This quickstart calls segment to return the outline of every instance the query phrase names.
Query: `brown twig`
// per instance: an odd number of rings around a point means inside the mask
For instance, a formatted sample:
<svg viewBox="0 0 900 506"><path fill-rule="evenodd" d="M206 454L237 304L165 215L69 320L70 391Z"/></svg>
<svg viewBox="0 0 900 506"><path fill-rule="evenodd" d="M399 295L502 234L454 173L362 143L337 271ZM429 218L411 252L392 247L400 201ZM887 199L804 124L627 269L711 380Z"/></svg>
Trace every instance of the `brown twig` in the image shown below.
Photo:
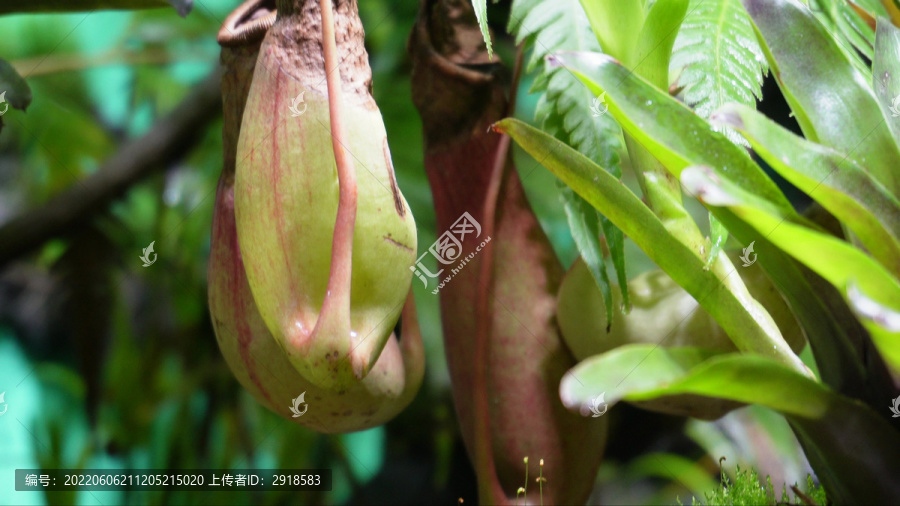
<svg viewBox="0 0 900 506"><path fill-rule="evenodd" d="M127 143L97 171L37 209L23 212L0 227L0 269L11 261L37 248L49 239L65 235L74 225L101 210L140 180L179 159L196 146L202 136L205 126L221 113L220 71L216 70L202 82L168 115L156 123L148 133Z"/></svg>
<svg viewBox="0 0 900 506"><path fill-rule="evenodd" d="M26 0L4 0L0 5L0 14L21 13L38 13L92 11L102 8L109 9L125 9L130 10L172 7L166 0L125 0L101 2L97 0L57 0L38 2ZM180 13L183 17L187 12L182 8Z"/></svg>
<svg viewBox="0 0 900 506"><path fill-rule="evenodd" d="M209 61L209 54L197 51L180 52L176 54L165 48L152 48L139 51L117 48L95 56L86 56L79 54L64 54L43 56L11 61L10 63L20 75L27 75L29 79L35 77L67 72L75 72L107 66L120 65L160 65L187 62Z"/></svg>

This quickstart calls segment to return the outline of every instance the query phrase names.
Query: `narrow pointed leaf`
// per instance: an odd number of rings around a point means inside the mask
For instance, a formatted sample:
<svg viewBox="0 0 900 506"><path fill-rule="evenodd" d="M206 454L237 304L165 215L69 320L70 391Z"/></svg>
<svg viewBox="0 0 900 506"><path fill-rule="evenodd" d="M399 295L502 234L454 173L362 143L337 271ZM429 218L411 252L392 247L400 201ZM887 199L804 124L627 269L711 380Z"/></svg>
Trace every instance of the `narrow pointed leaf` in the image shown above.
<svg viewBox="0 0 900 506"><path fill-rule="evenodd" d="M855 68L867 76L871 71L867 62L861 55L871 61L873 53L874 41L874 25L870 27L868 23L870 16L864 10L851 6L851 2L843 0L809 0L812 5L811 9L818 19L826 28Z"/></svg>
<svg viewBox="0 0 900 506"><path fill-rule="evenodd" d="M849 227L860 239L862 243L883 266L896 274L900 274L900 202L882 185L844 155L826 147L802 139L753 110L731 103L714 114L712 121L738 130L748 139L755 150L779 174L819 203Z"/></svg>
<svg viewBox="0 0 900 506"><path fill-rule="evenodd" d="M864 293L856 283L851 283L846 289L846 296L851 307L869 332L872 339L889 364L900 364L900 311L877 302Z"/></svg>
<svg viewBox="0 0 900 506"><path fill-rule="evenodd" d="M875 56L872 64L873 84L876 97L893 135L895 142L900 146L900 29L896 28L887 18L878 18L875 43Z"/></svg>
<svg viewBox="0 0 900 506"><path fill-rule="evenodd" d="M889 272L867 255L850 244L825 233L819 232L799 224L783 220L749 206L732 206L734 211L780 247L819 274L841 290L845 290L851 281L855 281L867 293L883 304L896 310L900 310L900 285Z"/></svg>
<svg viewBox="0 0 900 506"><path fill-rule="evenodd" d="M723 198L715 202L706 202L712 205L727 205L734 213L783 250L827 280L841 292L845 294L852 285L856 287L876 303L895 313L900 313L900 284L892 275L873 259L847 242L797 223L774 216L737 199L730 200ZM896 372L900 372L900 332L889 332L880 336L872 335L874 344L888 364ZM690 168L683 172L682 182L702 194L705 190L699 186L714 186L714 182L691 177L698 168ZM864 326L872 321L868 319L863 321ZM718 189L725 194L726 190Z"/></svg>
<svg viewBox="0 0 900 506"><path fill-rule="evenodd" d="M613 304L612 289L606 268L600 243L600 227L598 213L584 199L569 188L561 184L562 188L560 193L564 208L575 243L597 286L602 293L606 308L607 322L613 322Z"/></svg>
<svg viewBox="0 0 900 506"><path fill-rule="evenodd" d="M561 401L570 410L590 415L589 405L601 393L607 404L613 406L620 401L633 401L633 394L656 390L664 385L676 382L688 374L694 368L722 352L699 347L676 347L668 348L652 344L626 344L604 353L590 357L580 362L563 377L559 388ZM705 399L692 396L681 399L670 398L664 403L648 403L641 406L653 411L705 419L714 419L741 405L733 402L724 403L717 399Z"/></svg>
<svg viewBox="0 0 900 506"><path fill-rule="evenodd" d="M647 204L666 226L667 230L687 246L697 251L705 251L705 241L694 219L684 208L682 192L676 180L672 179L663 165L641 144L626 133L625 139L632 167L642 191L643 197ZM668 89L669 61L674 42L688 5L687 0L666 0L655 3L649 13L639 37L637 46L634 72L659 89Z"/></svg>
<svg viewBox="0 0 900 506"><path fill-rule="evenodd" d="M818 20L800 4L786 0L742 0L756 27L758 38L782 92L807 139L829 146L847 155L858 164L866 169L895 195L900 194L900 171L896 170L900 152L892 136L870 84L871 79L856 69Z"/></svg>
<svg viewBox="0 0 900 506"><path fill-rule="evenodd" d="M737 287L727 274L721 279L716 271L706 269L705 264L697 254L669 233L662 222L622 183L593 162L562 142L518 120L506 119L494 124L494 130L508 134L525 150L613 222L710 313L731 338L739 349L764 354L800 371L807 369L790 350L771 318L757 301L751 297L743 286ZM662 342L666 336L659 336Z"/></svg>
<svg viewBox="0 0 900 506"><path fill-rule="evenodd" d="M680 177L681 170L690 165L710 166L719 178L731 182L746 199L759 201L760 206L769 206L785 216L796 216L795 212L783 194L745 152L711 127L708 122L698 116L690 109L629 71L613 59L601 54L583 52L554 55L554 60L572 72L595 94L606 93L606 101L610 112L626 132L643 145L676 177Z"/></svg>
<svg viewBox="0 0 900 506"><path fill-rule="evenodd" d="M710 266L714 260L718 257L719 253L723 251L724 245L727 241L728 237L728 228L711 212L709 213L710 237L711 246L707 262L707 266Z"/></svg>
<svg viewBox="0 0 900 506"><path fill-rule="evenodd" d="M688 8L689 0L659 0L654 4L649 13L638 38L636 49L635 72L662 89L667 89L669 82L669 66L672 49Z"/></svg>
<svg viewBox="0 0 900 506"><path fill-rule="evenodd" d="M851 0L851 4L855 5L859 9L866 13L867 16L887 16L887 11L882 3L878 0Z"/></svg>
<svg viewBox="0 0 900 506"><path fill-rule="evenodd" d="M550 67L544 61L551 48L555 50L600 51L600 47L586 16L578 0L561 0L550 2L542 0L513 0L508 31L516 35L516 43L531 44L532 51L526 67L529 72L538 72L530 91L534 93L544 92L535 108L535 119L541 122L542 129L579 151L619 179L621 172L619 155L621 134L619 127L609 114L595 115L591 107L597 97L584 87L578 85L577 79L564 69ZM627 277L625 266L624 235L607 218L601 217L601 223L619 284L627 288L623 292L623 302L628 308Z"/></svg>
<svg viewBox="0 0 900 506"><path fill-rule="evenodd" d="M642 0L581 0L581 4L591 25L592 29L604 53L631 65L637 41L644 21L644 6Z"/></svg>
<svg viewBox="0 0 900 506"><path fill-rule="evenodd" d="M622 231L606 217L601 214L600 218L601 224L616 274L617 280L621 290L623 310L627 313L631 308L631 298L629 294L628 281L627 273L625 268L624 239L624 235Z"/></svg>
<svg viewBox="0 0 900 506"><path fill-rule="evenodd" d="M487 16L487 0L472 0L473 7L482 36L485 42L489 58L492 57L493 51Z"/></svg>
<svg viewBox="0 0 900 506"><path fill-rule="evenodd" d="M895 0L881 0L881 3L895 25L900 25L900 4Z"/></svg>
<svg viewBox="0 0 900 506"><path fill-rule="evenodd" d="M795 219L796 213L778 189L744 151L717 133L703 120L682 104L639 79L608 58L589 54L564 54L563 64L574 73L593 91L606 90L610 114L674 174L680 174L685 167L697 164L712 165L719 181L730 182L735 194L744 195L749 188L756 194L746 201L762 198L758 203L761 208L770 207L773 212ZM811 288L819 280L807 278L814 275L727 209L715 207L711 210L736 238L746 245L754 241L762 266L787 300L808 336L818 363L830 365L821 369L823 380L842 393L861 396L866 383L864 366L856 351L859 338L856 325L850 329L831 307L830 296Z"/></svg>
<svg viewBox="0 0 900 506"><path fill-rule="evenodd" d="M822 481L835 504L890 503L900 494L900 481L895 479L895 471L900 468L900 435L882 418L862 403L840 395L824 386L774 361L756 355L742 354L713 355L705 359L702 351L689 348L668 349L646 345L635 345L584 360L566 375L560 385L560 398L571 409L577 409L605 390L605 400L622 399L633 402L673 399L688 396L764 406L782 413L796 432L818 476Z"/></svg>

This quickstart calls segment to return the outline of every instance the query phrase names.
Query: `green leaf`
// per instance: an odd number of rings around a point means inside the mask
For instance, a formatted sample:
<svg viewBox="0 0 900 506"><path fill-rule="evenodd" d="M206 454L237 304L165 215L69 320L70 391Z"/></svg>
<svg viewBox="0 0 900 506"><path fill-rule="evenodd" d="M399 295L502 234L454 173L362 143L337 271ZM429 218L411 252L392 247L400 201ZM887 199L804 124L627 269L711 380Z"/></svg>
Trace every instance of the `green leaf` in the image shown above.
<svg viewBox="0 0 900 506"><path fill-rule="evenodd" d="M636 45L644 20L644 6L642 0L581 0L581 4L586 14L597 40L605 53L617 59L630 67L635 63L633 59Z"/></svg>
<svg viewBox="0 0 900 506"><path fill-rule="evenodd" d="M678 86L684 86L684 101L693 107L698 115L705 118L725 103L735 102L754 107L757 99L761 98L761 87L766 66L764 55L756 40L750 20L739 0L692 0L686 17L676 40L670 66L670 74L677 77ZM744 144L743 140L733 132L725 130L725 134L733 143Z"/></svg>
<svg viewBox="0 0 900 506"><path fill-rule="evenodd" d="M534 116L542 125L542 129L584 154L617 178L622 177L618 152L622 146L620 128L608 114L595 115L590 108L597 97L579 83L576 78L566 70L545 65L544 60L551 50L576 50L599 51L600 47L583 10L578 0L514 0L510 13L509 32L516 34L516 43L530 42L533 50L527 66L528 72L539 71L530 92L541 93ZM605 218L600 219L620 286L624 286L623 303L629 307L625 267L624 234Z"/></svg>
<svg viewBox="0 0 900 506"><path fill-rule="evenodd" d="M607 401L622 399L630 402L672 399L688 396L764 406L783 414L797 434L815 471L835 503L885 503L900 494L900 484L893 475L900 466L900 436L889 423L862 403L837 394L826 387L772 360L757 355L731 354L705 357L702 351L690 348L668 349L646 345L618 349L583 361L565 375L560 385L560 400L570 409L578 409L588 405L600 393L605 391Z"/></svg>
<svg viewBox="0 0 900 506"><path fill-rule="evenodd" d="M732 206L737 215L742 217L787 252L828 280L840 290L846 290L850 282L858 283L865 292L870 294L881 303L900 312L900 285L891 274L866 254L849 244L828 234L816 231L804 226L777 218L751 207Z"/></svg>
<svg viewBox="0 0 900 506"><path fill-rule="evenodd" d="M870 333L871 339L889 364L900 364L900 312L877 302L869 297L854 283L850 283L846 291L847 298L856 315Z"/></svg>
<svg viewBox="0 0 900 506"><path fill-rule="evenodd" d="M723 328L739 349L769 356L800 371L807 371L805 367L787 345L774 322L762 306L750 296L739 279L729 278L729 272L704 268L705 264L696 253L668 232L664 224L623 184L587 158L558 140L518 120L506 119L495 124L494 129L511 136L519 145L614 223L644 251L655 262L696 299Z"/></svg>
<svg viewBox="0 0 900 506"><path fill-rule="evenodd" d="M574 240L582 257L603 297L605 304L607 322L613 322L613 301L611 284L607 273L600 242L600 230L598 214L585 200L565 185L559 184L563 187L560 194Z"/></svg>
<svg viewBox="0 0 900 506"><path fill-rule="evenodd" d="M591 415L590 405L597 396L603 394L603 398L611 407L620 401L649 400L653 398L635 399L631 397L637 392L654 391L660 387L677 381L687 375L689 371L720 352L698 347L677 347L667 348L652 344L626 344L608 352L585 359L563 376L559 388L561 401L569 410L578 411L583 415ZM653 402L637 404L647 409L660 412L704 419L714 419L741 405L737 403L688 396L683 398L670 398L663 402Z"/></svg>
<svg viewBox="0 0 900 506"><path fill-rule="evenodd" d="M728 237L728 230L726 226L710 212L709 214L710 236L711 247L707 261L707 266L709 267L723 249Z"/></svg>
<svg viewBox="0 0 900 506"><path fill-rule="evenodd" d="M765 59L755 37L750 20L739 0L693 0L688 13L676 40L669 72L677 77L678 85L684 87L684 99L701 118L708 118L712 112L725 103L736 102L755 107L756 100L761 98L761 87L766 69ZM710 213L710 263L717 257L728 237L727 229ZM731 141L740 145L747 145L745 141L731 129L721 128L721 132Z"/></svg>
<svg viewBox="0 0 900 506"><path fill-rule="evenodd" d="M492 58L492 44L487 19L487 0L471 0L476 17L478 21L479 27L486 45L489 58Z"/></svg>
<svg viewBox="0 0 900 506"><path fill-rule="evenodd" d="M900 153L884 120L881 109L869 84L870 78L860 73L851 63L832 37L808 10L795 2L784 0L743 0L746 8L756 26L759 40L783 94L807 139L829 146L847 155L855 162L866 169L895 195L900 195L900 171L895 170Z"/></svg>
<svg viewBox="0 0 900 506"><path fill-rule="evenodd" d="M607 58L590 55L572 60L574 55L567 54L564 61L568 69L577 74L583 70L592 79L582 76L589 88L607 90L607 102L610 112L626 130L630 130L673 174L679 174L686 166L694 164L711 165L720 169L714 173L720 181L727 181L738 195L753 190L756 196L765 198L760 207L771 206L772 211L786 217L795 217L795 211L777 188L748 157L744 151L719 134L682 104L644 82ZM830 286L819 287L821 279L808 271L727 209L712 208L717 218L745 245L754 242L764 268L790 305L808 336L824 379L830 385L844 393L860 394L866 383L865 372L861 359L855 350L860 339L856 322L848 323L837 314L846 310L842 300L836 308L831 298L834 293L826 293ZM747 201L753 200L754 196L747 195Z"/></svg>
<svg viewBox="0 0 900 506"><path fill-rule="evenodd" d="M705 165L711 167L718 177L726 181L749 200L755 200L786 216L796 216L795 211L778 188L750 158L744 150L729 141L690 109L629 71L613 59L601 54L583 52L554 55L554 61L576 75L593 93L606 93L606 101L610 112L626 132L643 145L676 177L680 177L681 170L690 165Z"/></svg>
<svg viewBox="0 0 900 506"><path fill-rule="evenodd" d="M624 233L617 227L606 217L600 214L600 218L601 224L616 274L617 279L621 292L623 309L627 314L631 309L631 300L627 274L625 266L625 256Z"/></svg>
<svg viewBox="0 0 900 506"><path fill-rule="evenodd" d="M874 32L860 15L856 13L846 0L809 0L810 9L833 37L838 45L857 70L866 76L871 72L866 61L860 56L861 52L868 60L872 60L874 41Z"/></svg>
<svg viewBox="0 0 900 506"><path fill-rule="evenodd" d="M724 352L737 351L734 343L704 308L698 306L696 299L661 269L655 269L642 273L627 281L633 296L631 312L614 311L612 324L598 308L603 306L604 298L585 263L579 257L566 274L557 294L557 319L563 336L574 357L578 360L609 351L616 347L631 343L657 344L660 336L666 336L663 345L667 347L689 346ZM793 313L761 269L741 269L738 273L751 293L762 305L773 319L792 350L797 354L804 348L806 341ZM621 303L619 286L612 286L613 304L618 307ZM738 257L735 251L731 256Z"/></svg>
<svg viewBox="0 0 900 506"><path fill-rule="evenodd" d="M545 1L541 0L515 0L512 5L508 30L516 35L516 44L529 42L533 50L527 65L527 72L539 71L530 92L535 93L545 92L539 101L534 117L543 123L543 128L577 149L614 174L620 176L617 151L621 146L619 129L614 120L605 114L593 115L591 106L596 97L583 87L577 85L577 80L565 70L546 66L544 60L551 50L600 51L599 46L578 0Z"/></svg>
<svg viewBox="0 0 900 506"><path fill-rule="evenodd" d="M667 89L669 84L669 73L670 59L673 47L688 8L689 0L659 0L653 5L646 19L637 41L635 64L635 72L656 86L662 89Z"/></svg>
<svg viewBox="0 0 900 506"><path fill-rule="evenodd" d="M4 102L8 102L8 107L10 107L25 111L32 100L32 93L30 88L26 81L17 72L14 67L5 60L0 57L0 114L6 113L6 106Z"/></svg>
<svg viewBox="0 0 900 506"><path fill-rule="evenodd" d="M900 29L896 28L887 18L878 18L875 42L875 56L872 64L873 78L873 85L876 97L896 143L900 146Z"/></svg>
<svg viewBox="0 0 900 506"><path fill-rule="evenodd" d="M855 286L874 302L894 313L900 313L900 284L887 270L866 254L844 241L794 222L770 214L736 198L707 177L698 175L702 168L689 168L682 173L682 182L688 189L711 197L703 202L715 206L727 206L738 216L773 243L824 278L843 293L847 293L851 286ZM874 343L890 367L896 372L900 372L900 329L891 329L879 339L872 335ZM866 319L862 323L880 323L872 319Z"/></svg>
<svg viewBox="0 0 900 506"><path fill-rule="evenodd" d="M854 0L854 3L863 9L874 17L883 16L887 16L888 12L879 0Z"/></svg>
<svg viewBox="0 0 900 506"><path fill-rule="evenodd" d="M732 103L714 114L713 122L736 128L748 139L755 150L779 174L819 203L853 231L869 251L883 266L896 274L900 273L900 202L862 168L855 164L844 155L833 150L802 139L753 110Z"/></svg>
<svg viewBox="0 0 900 506"><path fill-rule="evenodd" d="M186 16L192 9L194 0L4 0L0 5L0 14L17 13L75 12L80 11L107 10L138 9L158 8L168 6L173 6L182 17Z"/></svg>
<svg viewBox="0 0 900 506"><path fill-rule="evenodd" d="M625 139L632 167L647 204L665 225L667 230L690 248L700 252L705 250L705 240L692 216L684 208L681 190L677 182L648 150L626 133ZM669 60L674 42L688 6L688 0L666 0L655 3L649 13L642 30L637 44L635 73L660 89L668 89ZM711 257L707 266L711 266L717 257Z"/></svg>

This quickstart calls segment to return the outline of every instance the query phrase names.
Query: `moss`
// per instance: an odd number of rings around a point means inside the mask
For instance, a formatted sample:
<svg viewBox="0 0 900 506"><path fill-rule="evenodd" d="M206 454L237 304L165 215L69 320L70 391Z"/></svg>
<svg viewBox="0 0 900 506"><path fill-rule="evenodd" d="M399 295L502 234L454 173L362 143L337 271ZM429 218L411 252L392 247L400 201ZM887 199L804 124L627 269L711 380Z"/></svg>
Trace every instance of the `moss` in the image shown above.
<svg viewBox="0 0 900 506"><path fill-rule="evenodd" d="M810 475L807 475L806 490L802 492L797 484L791 487L793 498L789 495L787 488L783 486L781 493L781 497L777 500L770 476L766 478L765 485L762 485L756 470L743 470L737 465L736 470L736 476L733 483L722 469L720 487L704 494L704 499L701 503L696 497L692 497L692 506L701 505L748 506L769 505L769 506L794 504L799 505L817 505L822 506L828 504L824 489L815 483ZM682 505L681 498L677 498L678 505Z"/></svg>

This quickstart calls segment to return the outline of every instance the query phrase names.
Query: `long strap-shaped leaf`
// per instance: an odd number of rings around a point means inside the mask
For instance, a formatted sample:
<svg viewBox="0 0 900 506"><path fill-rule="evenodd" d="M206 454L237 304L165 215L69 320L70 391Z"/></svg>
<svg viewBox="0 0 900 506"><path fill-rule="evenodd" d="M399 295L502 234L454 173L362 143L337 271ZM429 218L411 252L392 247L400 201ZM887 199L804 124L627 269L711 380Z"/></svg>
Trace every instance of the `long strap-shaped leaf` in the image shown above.
<svg viewBox="0 0 900 506"><path fill-rule="evenodd" d="M613 59L603 54L580 52L555 55L551 63L563 66L573 73L593 92L599 95L605 92L609 111L626 132L650 150L676 178L686 166L701 164L711 167L721 179L730 181L743 193L745 198L757 201L762 206L771 206L774 212L795 218L796 214L788 201L776 186L740 147L735 145L687 107L633 73Z"/></svg>
<svg viewBox="0 0 900 506"><path fill-rule="evenodd" d="M900 30L885 18L878 18L875 41L875 52L872 67L874 91L896 143L900 146Z"/></svg>
<svg viewBox="0 0 900 506"><path fill-rule="evenodd" d="M900 274L900 202L864 169L853 162L845 155L797 136L752 109L734 104L729 104L718 111L710 118L713 122L736 129L748 139L755 150L775 171L815 200L849 227L859 238L862 243L882 265L896 275Z"/></svg>
<svg viewBox="0 0 900 506"><path fill-rule="evenodd" d="M641 200L619 181L593 162L562 142L518 120L506 119L494 124L494 130L508 134L527 152L562 180L614 223L640 247L664 270L693 296L716 320L733 340L739 349L762 354L803 373L808 373L807 369L787 345L768 313L746 290L735 273L721 274L705 268L705 263L698 255L667 231L665 226ZM667 336L660 336L661 342Z"/></svg>
<svg viewBox="0 0 900 506"><path fill-rule="evenodd" d="M670 397L699 396L709 401L716 399L765 406L783 414L791 424L819 478L824 484L830 500L836 504L886 504L895 502L900 493L900 481L895 478L900 466L900 436L893 427L864 404L840 395L820 384L770 359L748 354L711 355L709 351L695 348L660 349L650 345L628 345L581 362L560 383L560 396L566 406L575 409L588 405L598 392L605 392L605 399L610 405L619 400L638 402ZM646 360L640 375L630 374L627 381L622 380L638 360Z"/></svg>
<svg viewBox="0 0 900 506"><path fill-rule="evenodd" d="M716 197L704 201L708 205L727 206L739 217L789 254L827 280L844 294L855 287L871 299L872 303L884 308L882 314L900 314L900 283L878 263L860 250L844 241L794 222L787 221L739 200L722 188L710 189L718 186L710 178L695 174L702 168L689 168L682 172L682 182L692 191ZM891 323L878 321L863 314L862 323L868 328L879 331L872 334L873 342L894 372L900 373L900 328L893 329ZM854 300L847 300L853 306Z"/></svg>
<svg viewBox="0 0 900 506"><path fill-rule="evenodd" d="M614 55L630 66L633 62L634 53L644 20L644 2L640 0L580 0L582 5L596 37L606 54Z"/></svg>
<svg viewBox="0 0 900 506"><path fill-rule="evenodd" d="M589 53L569 53L554 57L592 90L605 91L609 110L622 127L648 148L672 174L680 175L682 170L689 165L703 165L711 167L716 179L733 194L786 219L801 221L787 199L743 150L712 129L708 123L678 101L647 83L608 57ZM813 289L805 271L789 256L726 208L711 208L713 212L732 234L745 244L755 241L755 248L762 266L787 300L807 334L825 382L844 395L865 395L866 373L857 350L859 337L851 332L829 303L829 295Z"/></svg>
<svg viewBox="0 0 900 506"><path fill-rule="evenodd" d="M865 168L895 195L900 195L900 173L897 169L900 152L892 137L867 77L856 70L834 40L810 12L798 3L786 0L742 0L756 27L758 38L782 92L807 139L835 148Z"/></svg>
<svg viewBox="0 0 900 506"><path fill-rule="evenodd" d="M577 149L617 177L621 177L619 153L621 146L619 127L608 114L597 114L601 107L599 99L578 83L575 77L564 69L552 68L545 65L545 57L553 50L577 50L600 51L600 46L579 0L514 0L511 6L508 32L516 35L516 44L532 45L527 70L535 76L530 92L539 96L534 115L542 129ZM600 224L619 285L623 288L622 301L627 311L630 306L627 279L623 233L606 218L601 215ZM593 255L589 248L600 249L600 237L586 236L571 224L594 219L581 213L580 209L589 208L591 213L598 214L575 193L563 191L560 195L566 208L572 235L583 259ZM595 277L601 290L608 293L611 289L603 277ZM598 104L590 108L584 104Z"/></svg>

